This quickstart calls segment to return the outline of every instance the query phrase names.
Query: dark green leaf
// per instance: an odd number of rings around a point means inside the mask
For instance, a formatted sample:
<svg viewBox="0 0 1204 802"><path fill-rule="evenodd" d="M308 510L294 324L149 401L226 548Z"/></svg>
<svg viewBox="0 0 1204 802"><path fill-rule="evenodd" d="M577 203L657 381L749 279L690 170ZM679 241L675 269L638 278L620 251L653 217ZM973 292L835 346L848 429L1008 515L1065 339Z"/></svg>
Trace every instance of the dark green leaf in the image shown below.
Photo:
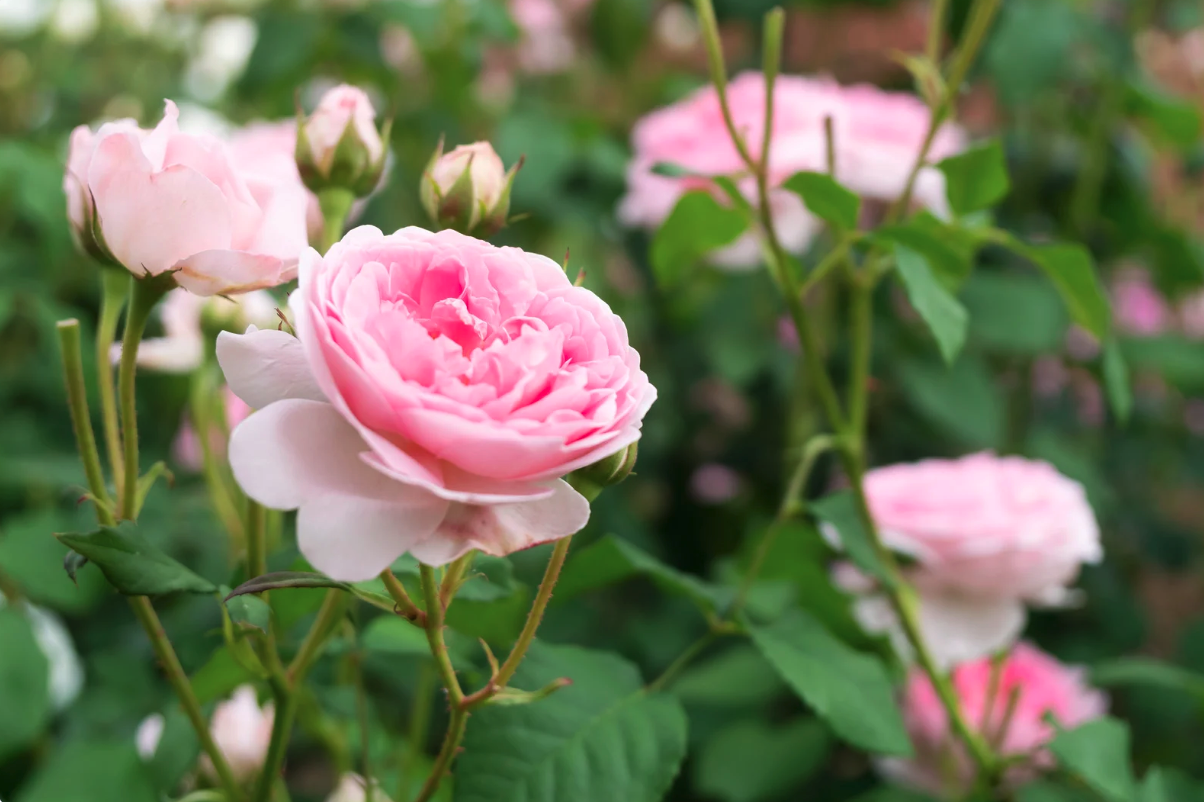
<svg viewBox="0 0 1204 802"><path fill-rule="evenodd" d="M778 674L759 651L745 643L721 653L688 669L667 687L670 691L688 705L715 707L748 708L768 703L787 689Z"/></svg>
<svg viewBox="0 0 1204 802"><path fill-rule="evenodd" d="M84 613L109 592L106 584L99 572L87 571L78 574L74 583L69 575L64 576L64 561L84 560L52 537L51 533L68 527L73 519L52 512L6 517L0 530L0 568L19 585L26 596L37 604L72 614Z"/></svg>
<svg viewBox="0 0 1204 802"><path fill-rule="evenodd" d="M1131 412L1133 402L1129 376L1127 366L1116 339L1112 338L1104 345L1103 358L1103 377L1108 399L1117 418L1122 422L1127 421Z"/></svg>
<svg viewBox="0 0 1204 802"><path fill-rule="evenodd" d="M965 341L967 325L967 312L961 304L936 278L926 258L918 252L904 245L896 243L894 251L897 268L911 303L929 327L946 362L950 363L955 360Z"/></svg>
<svg viewBox="0 0 1204 802"><path fill-rule="evenodd" d="M783 188L798 194L810 212L840 228L850 230L856 229L860 212L860 199L858 195L843 186L826 173L804 171L795 174L784 182Z"/></svg>
<svg viewBox="0 0 1204 802"><path fill-rule="evenodd" d="M1060 731L1050 743L1050 750L1064 768L1111 802L1131 802L1135 793L1135 785L1130 762L1130 737L1128 725L1114 718L1104 717L1084 724L1074 729Z"/></svg>
<svg viewBox="0 0 1204 802"><path fill-rule="evenodd" d="M1009 233L996 230L990 235L994 241L1031 261L1043 270L1059 291L1075 322L1103 341L1107 338L1111 323L1110 304L1099 281L1090 252L1081 245L1063 243L1031 246L1022 242Z"/></svg>
<svg viewBox="0 0 1204 802"><path fill-rule="evenodd" d="M818 622L803 610L797 610L768 626L749 626L754 642L787 683L820 715L824 717L836 733L849 742L870 751L888 754L906 755L911 753L911 745L894 697L894 691L883 665L874 658L856 651L836 639Z"/></svg>
<svg viewBox="0 0 1204 802"><path fill-rule="evenodd" d="M1142 781L1138 802L1204 802L1204 785L1177 769L1159 766L1154 766L1148 770Z"/></svg>
<svg viewBox="0 0 1204 802"><path fill-rule="evenodd" d="M246 594L253 594L271 590L291 588L330 588L352 592L352 586L348 583L334 580L321 574L309 572L286 571L267 573L249 580L240 585L228 594L227 600Z"/></svg>
<svg viewBox="0 0 1204 802"><path fill-rule="evenodd" d="M1094 666L1091 671L1092 683L1104 687L1138 685L1161 687L1184 692L1204 703L1204 676L1193 671L1151 658L1141 657L1126 657L1111 660Z"/></svg>
<svg viewBox="0 0 1204 802"><path fill-rule="evenodd" d="M226 608L232 622L237 626L254 628L266 633L270 627L271 615L271 609L265 601L253 595L239 595L228 599L225 603Z"/></svg>
<svg viewBox="0 0 1204 802"><path fill-rule="evenodd" d="M907 399L917 410L934 424L967 446L974 448L996 448L1001 444L1005 425L1005 407L992 375L983 362L969 354L964 354L950 367L914 361L903 362L898 366L900 383Z"/></svg>
<svg viewBox="0 0 1204 802"><path fill-rule="evenodd" d="M892 584L890 574L880 560L858 511L855 497L852 491L844 491L832 494L810 503L810 508L818 518L834 528L847 554L859 568L888 585Z"/></svg>
<svg viewBox="0 0 1204 802"><path fill-rule="evenodd" d="M27 745L39 736L49 723L51 712L48 691L49 664L34 635L31 623L20 606L0 607L0 712L0 760Z"/></svg>
<svg viewBox="0 0 1204 802"><path fill-rule="evenodd" d="M1098 802L1099 798L1094 794L1086 790L1080 785L1070 786L1047 780L1038 780L1019 788L1016 797L1016 802Z"/></svg>
<svg viewBox="0 0 1204 802"><path fill-rule="evenodd" d="M963 215L991 207L1006 196L1010 186L1005 155L998 139L991 140L943 160L936 165L944 173L946 180L946 191L950 206L956 214Z"/></svg>
<svg viewBox="0 0 1204 802"><path fill-rule="evenodd" d="M562 573L553 599L562 601L585 592L610 585L638 575L647 577L669 592L686 596L704 610L713 611L723 606L731 598L729 593L662 563L636 546L613 535L607 535L572 556Z"/></svg>
<svg viewBox="0 0 1204 802"><path fill-rule="evenodd" d="M153 757L149 762L148 768L157 788L166 793L173 791L184 777L196 764L200 749L198 738L186 715L179 706L173 704L163 713L164 727Z"/></svg>
<svg viewBox="0 0 1204 802"><path fill-rule="evenodd" d="M960 298L969 313L969 332L971 340L992 351L1010 354L1033 355L1058 351L1063 347L1069 322L1068 314L1058 294L1049 282L1037 275L1015 272L1006 273L978 271L971 276L961 290Z"/></svg>
<svg viewBox="0 0 1204 802"><path fill-rule="evenodd" d="M662 798L678 771L686 750L686 717L673 696L645 693L636 668L615 655L535 642L515 677L514 686L528 690L539 689L564 676L574 683L537 702L518 706L488 706L474 713L457 767L455 802L615 802L655 802Z"/></svg>
<svg viewBox="0 0 1204 802"><path fill-rule="evenodd" d="M893 249L897 245L902 245L924 256L935 278L948 290L956 290L971 273L978 244L977 236L969 232L942 222L927 212L921 212L903 224L884 226L874 232L874 239Z"/></svg>
<svg viewBox="0 0 1204 802"><path fill-rule="evenodd" d="M1186 393L1204 392L1204 350L1199 343L1180 336L1167 334L1159 336L1126 339L1119 343L1125 359L1136 368L1156 372L1169 383Z"/></svg>
<svg viewBox="0 0 1204 802"><path fill-rule="evenodd" d="M757 720L741 721L717 732L704 743L696 761L692 761L695 788L708 797L728 802L757 802L768 799L780 799L819 769L830 750L830 738L826 728L816 718L797 719L785 726L776 726Z"/></svg>
<svg viewBox="0 0 1204 802"><path fill-rule="evenodd" d="M1148 128L1161 140L1175 147L1187 149L1197 146L1201 133L1201 113L1198 107L1189 100L1177 98L1141 80L1131 79L1125 83L1127 104L1129 113L1148 124Z"/></svg>
<svg viewBox="0 0 1204 802"><path fill-rule="evenodd" d="M16 802L155 802L159 799L150 772L136 753L133 742L118 738L90 741L74 741L52 752L49 759L40 764L36 773L23 788Z"/></svg>
<svg viewBox="0 0 1204 802"><path fill-rule="evenodd" d="M688 269L701 259L706 253L734 242L746 229L749 222L746 216L738 210L720 204L709 192L693 191L683 195L655 236L651 250L652 267L658 281L664 286L671 286L684 277Z"/></svg>
<svg viewBox="0 0 1204 802"><path fill-rule="evenodd" d="M69 533L56 535L60 541L98 566L112 585L125 595L158 595L176 592L212 593L217 591L216 585L193 572L149 542L132 523L125 522L116 527L104 527L89 533Z"/></svg>
<svg viewBox="0 0 1204 802"><path fill-rule="evenodd" d="M256 680L252 672L238 663L229 649L223 646L214 651L207 662L190 677L194 692L200 702L204 704L226 697L240 685Z"/></svg>

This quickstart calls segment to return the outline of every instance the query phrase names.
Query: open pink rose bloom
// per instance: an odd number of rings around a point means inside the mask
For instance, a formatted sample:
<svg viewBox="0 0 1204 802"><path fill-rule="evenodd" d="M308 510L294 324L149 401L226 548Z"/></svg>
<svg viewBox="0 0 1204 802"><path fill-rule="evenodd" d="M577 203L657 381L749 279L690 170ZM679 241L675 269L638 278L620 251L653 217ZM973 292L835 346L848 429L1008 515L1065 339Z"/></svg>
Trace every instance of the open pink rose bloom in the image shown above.
<svg viewBox="0 0 1204 802"><path fill-rule="evenodd" d="M335 578L354 581L373 577L406 551L428 565L442 565L475 548L497 556L572 534L586 525L589 503L560 478L638 440L642 419L656 397L621 320L591 291L573 286L555 261L512 248L499 248L455 232L407 228L387 236L371 226L354 229L323 258L310 249L301 258L299 287L289 302L297 335L253 328L243 335L221 334L217 354L231 389L257 411L233 431L229 455L234 474L248 495L270 508L298 510L298 546L313 565Z"/></svg>

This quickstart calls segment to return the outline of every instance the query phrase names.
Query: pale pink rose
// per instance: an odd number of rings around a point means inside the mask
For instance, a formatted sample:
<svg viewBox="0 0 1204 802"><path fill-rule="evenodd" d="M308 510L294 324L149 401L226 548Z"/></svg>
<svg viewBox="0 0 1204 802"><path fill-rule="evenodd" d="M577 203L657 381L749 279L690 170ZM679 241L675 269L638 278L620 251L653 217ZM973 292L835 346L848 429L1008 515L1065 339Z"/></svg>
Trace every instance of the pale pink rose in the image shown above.
<svg viewBox="0 0 1204 802"><path fill-rule="evenodd" d="M352 773L344 773L341 778L338 785L325 802L367 802L367 783L362 776ZM380 789L378 783L373 782L373 791L372 798L373 802L391 802L390 798Z"/></svg>
<svg viewBox="0 0 1204 802"><path fill-rule="evenodd" d="M1106 696L1088 685L1083 669L1066 666L1028 643L1019 643L997 670L989 657L963 664L952 672L952 682L962 709L971 725L993 745L1001 757L1018 760L1006 777L1011 786L1030 780L1036 772L1052 764L1045 748L1056 732L1046 718L1051 717L1061 726L1069 729L1106 714ZM878 764L889 778L932 794L962 794L972 786L976 772L959 739L951 733L945 710L925 673L913 668L906 685L902 705L906 724L916 752L914 759L884 759ZM1012 697L1016 698L1010 721L1004 718Z"/></svg>
<svg viewBox="0 0 1204 802"><path fill-rule="evenodd" d="M323 175L327 175L332 167L339 142L349 127L366 150L371 164L378 164L383 157L385 147L375 124L375 111L367 94L360 88L348 85L340 85L326 92L315 110L305 121L304 130L314 163Z"/></svg>
<svg viewBox="0 0 1204 802"><path fill-rule="evenodd" d="M264 327L274 326L278 321L276 299L267 291L253 291L227 298L219 296L201 297L182 289L169 291L158 309L164 332L163 336L143 339L138 346L137 364L141 367L168 373L188 373L201 366L204 360L205 338L202 323L203 317L234 330L244 330L249 325ZM115 364L120 361L122 346L117 342L112 348L110 356Z"/></svg>
<svg viewBox="0 0 1204 802"><path fill-rule="evenodd" d="M145 761L150 761L155 756L165 728L165 719L161 714L155 713L145 718L139 725L135 734L135 746L140 757Z"/></svg>
<svg viewBox="0 0 1204 802"><path fill-rule="evenodd" d="M506 168L502 161L489 142L480 141L466 145L461 145L438 158L430 170L430 178L439 191L441 197L446 197L466 170L470 170L470 179L472 186L472 211L467 228L474 228L480 220L496 207L509 181Z"/></svg>
<svg viewBox="0 0 1204 802"><path fill-rule="evenodd" d="M256 122L235 131L228 138L228 147L231 159L237 169L245 175L260 175L269 180L299 186L307 194L306 225L310 241L317 241L321 234L323 225L322 213L316 196L304 187L295 159L297 123L293 118L275 122Z"/></svg>
<svg viewBox="0 0 1204 802"><path fill-rule="evenodd" d="M96 134L85 124L74 129L70 137L66 169L64 173L63 187L67 202L67 214L74 238L81 249L93 255L103 256L103 251L95 239L94 225L95 215L95 203L87 180L96 143ZM138 131L136 121L124 119L107 124L114 130Z"/></svg>
<svg viewBox="0 0 1204 802"><path fill-rule="evenodd" d="M224 432L231 430L250 414L251 408L226 387L223 391L225 426L215 421L209 432L209 449L218 459L224 460L226 453L227 438ZM194 472L200 472L204 467L204 452L196 429L187 415L182 422L172 445L173 460L181 467Z"/></svg>
<svg viewBox="0 0 1204 802"><path fill-rule="evenodd" d="M1144 270L1128 269L1121 272L1112 283L1111 292L1114 304L1114 317L1120 329L1127 333L1140 336L1158 335L1169 329L1171 324L1171 311L1166 301L1150 280L1149 276Z"/></svg>
<svg viewBox="0 0 1204 802"><path fill-rule="evenodd" d="M885 92L869 85L845 87L828 78L780 76L775 83L775 108L768 169L771 186L776 187L798 171L827 172L825 117L833 119L836 177L852 190L868 198L891 201L901 194L922 144L930 117L923 103L911 95ZM662 223L685 192L701 189L716 192L707 176L743 174L747 170L727 133L714 87L705 87L672 105L650 113L636 124L632 137L634 156L627 173L628 190L618 207L618 216L625 225L654 229ZM761 73L747 72L732 79L727 90L731 114L753 157L759 159L764 130L765 86ZM774 188L770 199L776 227L786 249L796 252L804 250L821 226L794 193ZM947 213L943 176L934 166L921 169L915 188L915 200L942 215ZM966 136L958 127L947 124L939 130L928 157L931 163L962 150ZM759 253L751 233L733 246L733 253L715 263L726 266L756 265ZM652 173L653 166L664 161L684 168L700 176L668 177ZM737 184L749 200L755 200L753 180L744 177Z"/></svg>
<svg viewBox="0 0 1204 802"><path fill-rule="evenodd" d="M271 701L260 707L254 686L242 685L234 691L230 699L217 705L210 722L210 732L216 744L236 778L243 782L253 778L263 765L269 748L273 726L274 706ZM206 755L201 755L200 766L202 773L216 780L216 775L212 763Z"/></svg>
<svg viewBox="0 0 1204 802"><path fill-rule="evenodd" d="M136 129L126 122L104 124L92 138L85 186L94 201L99 234L112 257L136 275L158 275L172 271L179 285L199 295L232 294L276 285L292 278L298 255L307 244L305 224L306 194L295 185L261 180L236 170L224 143L210 136L185 134L178 130L176 105L167 100L164 118L154 130ZM88 136L77 131L72 142L86 150ZM73 155L68 162L82 166L86 157Z"/></svg>
<svg viewBox="0 0 1204 802"><path fill-rule="evenodd" d="M1026 605L1065 605L1074 598L1070 589L1082 564L1097 562L1103 557L1098 526L1082 486L1060 474L1048 463L982 453L955 460L934 459L873 469L866 474L865 490L870 510L886 546L915 560L905 572L920 594L925 638L943 664L979 657L1009 644L1023 628Z"/></svg>
<svg viewBox="0 0 1204 802"><path fill-rule="evenodd" d="M589 503L559 477L614 453L639 439L642 418L656 397L619 318L590 290L574 287L554 260L512 248L499 248L450 230L434 233L410 227L387 236L371 226L350 231L324 258L311 250L302 259L299 288L290 301L298 337L270 330L218 337L218 357L232 390L257 411L235 430L230 445L230 465L247 495L274 509L298 509L298 547L315 567L338 579L359 580L375 576L406 551L427 565L443 565L473 548L498 556L577 532L588 520Z"/></svg>
<svg viewBox="0 0 1204 802"><path fill-rule="evenodd" d="M567 11L555 0L510 0L510 13L521 33L521 41L517 49L519 66L526 72L533 74L549 74L563 71L570 66L576 54L576 46L572 38Z"/></svg>

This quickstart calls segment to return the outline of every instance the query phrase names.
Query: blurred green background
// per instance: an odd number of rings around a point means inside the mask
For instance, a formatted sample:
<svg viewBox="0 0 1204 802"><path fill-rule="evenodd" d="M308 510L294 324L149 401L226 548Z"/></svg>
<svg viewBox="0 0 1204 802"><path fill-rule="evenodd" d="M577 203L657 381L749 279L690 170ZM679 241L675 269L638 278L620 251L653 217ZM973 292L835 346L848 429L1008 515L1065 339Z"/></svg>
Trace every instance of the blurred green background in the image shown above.
<svg viewBox="0 0 1204 802"><path fill-rule="evenodd" d="M93 569L67 580L53 532L90 528L58 360L54 321L75 316L93 329L100 295L96 269L71 244L61 187L67 137L75 125L128 115L152 125L168 97L180 102L184 127L213 128L290 116L338 81L363 85L392 125L392 171L360 219L387 230L425 223L416 192L421 171L441 134L450 145L488 138L508 164L527 157L514 189L512 212L528 215L494 239L568 261L624 318L660 397L646 424L636 477L602 496L578 547L611 533L694 575L724 580L772 515L783 481L783 454L818 427L815 410L791 407L795 347L781 331L782 306L766 274L699 270L672 288L659 287L648 266L648 236L623 230L615 219L635 119L705 83L705 57L689 3L646 0L552 2L556 22L499 0L0 0L0 572L32 600L65 618L87 678L78 700L55 714L0 670L0 797L17 802L140 802L157 798L132 747L135 726L171 698L130 612ZM1195 0L1007 0L959 106L959 117L973 135L1002 137L1014 186L996 221L1029 240L1072 239L1087 243L1107 277L1138 277L1150 295L1132 296L1119 281L1114 299L1135 384L1136 410L1125 426L1104 409L1093 356L1081 352L1053 287L1002 251L986 250L960 297L971 313L969 346L948 370L898 292L878 293L870 431L871 465L990 449L1045 459L1085 485L1102 524L1108 560L1083 572L1084 606L1034 618L1029 636L1064 660L1098 666L1119 655L1148 654L1204 672L1204 334L1185 323L1204 279L1200 119L1204 82L1204 10ZM677 687L690 715L691 756L669 797L676 800L854 799L877 785L867 757L839 744L743 645L698 665ZM789 2L784 68L910 91L911 78L892 56L924 46L926 2ZM705 625L689 603L638 581L553 606L541 637L619 651L652 678L702 632ZM1112 688L1114 712L1131 722L1137 763L1172 765L1204 778L1204 707L1171 689ZM229 582L229 554L200 478L179 469L174 487L152 493L140 525L175 556L214 581ZM324 662L288 766L295 800L321 799L330 785L327 730L350 716L337 659ZM785 539L766 576L859 647L882 648L856 630L845 599L827 580L825 546L807 536ZM211 702L242 678L211 657L221 642L219 608L205 597L179 597L159 605L181 658ZM381 763L403 725L423 664L381 635L364 647ZM505 597L465 604L458 629L504 642L520 620L547 555L538 549L515 555ZM187 377L141 373L137 392L147 459L168 459L187 399ZM716 2L731 69L756 66L762 0ZM843 365L839 289L813 304L835 369ZM302 627L322 592L295 591L288 619ZM948 24L954 36L969 4L957 0ZM825 465L810 489L827 489L833 472ZM272 563L287 568L296 553L285 550Z"/></svg>

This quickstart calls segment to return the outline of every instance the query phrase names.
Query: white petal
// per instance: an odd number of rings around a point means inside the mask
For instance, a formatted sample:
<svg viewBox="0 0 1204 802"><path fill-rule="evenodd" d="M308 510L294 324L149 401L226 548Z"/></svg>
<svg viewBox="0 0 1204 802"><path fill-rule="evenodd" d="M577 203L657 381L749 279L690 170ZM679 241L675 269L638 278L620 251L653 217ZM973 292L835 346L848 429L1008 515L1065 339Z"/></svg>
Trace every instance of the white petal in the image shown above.
<svg viewBox="0 0 1204 802"><path fill-rule="evenodd" d="M1025 608L1021 602L1014 600L977 599L949 594L921 594L919 609L920 627L939 667L948 668L959 663L987 656L1013 644L1022 632L1026 619Z"/></svg>
<svg viewBox="0 0 1204 802"><path fill-rule="evenodd" d="M171 373L188 373L200 366L204 357L204 344L200 337L169 337L143 339L138 345L137 364L141 367L155 371ZM122 348L120 343L115 343L110 350L111 361L116 365L120 360Z"/></svg>
<svg viewBox="0 0 1204 802"><path fill-rule="evenodd" d="M426 541L410 548L410 553L421 562L433 566L445 564L474 548L491 555L502 556L576 533L587 524L590 512L589 502L564 481L560 480L551 485L553 493L545 499L485 506L452 504L438 531Z"/></svg>
<svg viewBox="0 0 1204 802"><path fill-rule="evenodd" d="M297 525L299 549L315 568L340 581L362 581L375 577L405 552L431 535L443 520L449 503L429 494L406 503L400 503L346 495L328 494L306 501L299 510Z"/></svg>
<svg viewBox="0 0 1204 802"><path fill-rule="evenodd" d="M430 496L425 491L396 481L373 469L359 457L366 447L359 435L330 404L304 399L285 399L271 404L252 414L235 428L229 444L229 460L236 480L249 496L264 505L276 509L293 509L316 497L329 494L354 496L398 503L410 503Z"/></svg>
<svg viewBox="0 0 1204 802"><path fill-rule="evenodd" d="M242 336L223 331L219 334L216 346L217 358L231 390L252 408L261 409L276 401L287 399L304 399L325 402L325 398L312 376L300 340L285 332L269 329L259 330L252 326Z"/></svg>

